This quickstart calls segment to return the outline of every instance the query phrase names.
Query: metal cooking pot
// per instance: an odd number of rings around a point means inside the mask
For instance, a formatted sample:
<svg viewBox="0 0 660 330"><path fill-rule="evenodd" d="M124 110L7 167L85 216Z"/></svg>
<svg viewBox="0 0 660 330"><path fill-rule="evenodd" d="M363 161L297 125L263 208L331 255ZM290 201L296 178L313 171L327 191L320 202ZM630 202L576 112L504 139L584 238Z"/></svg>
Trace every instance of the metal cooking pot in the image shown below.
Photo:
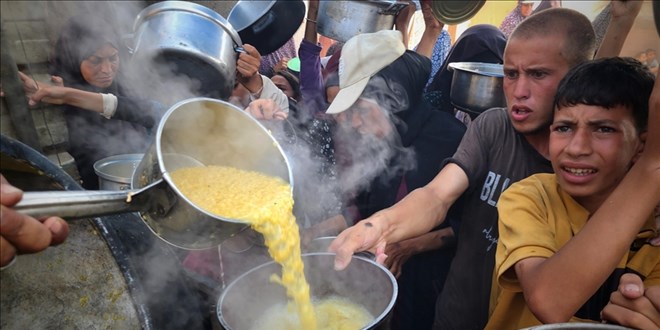
<svg viewBox="0 0 660 330"><path fill-rule="evenodd" d="M38 192L28 192L15 208L32 216L58 215L67 218L77 218L128 212L139 212L142 219L156 235L172 245L187 249L202 249L215 246L247 227L245 222L211 214L195 205L180 192L171 178L170 173L181 167L212 165L228 166L255 171L282 178L293 187L292 175L288 161L278 143L258 121L242 110L224 101L205 98L194 98L179 102L170 108L160 121L155 140L148 149L132 176L132 191Z"/></svg>
<svg viewBox="0 0 660 330"><path fill-rule="evenodd" d="M345 42L354 36L363 33L370 33L382 30L390 30L393 28L396 15L404 8L408 5L408 2L392 0L372 0L346 1L320 0L317 21L317 29L320 34L337 41L341 42Z"/></svg>
<svg viewBox="0 0 660 330"><path fill-rule="evenodd" d="M145 154L124 154L122 155L117 155L104 158L94 163L94 168L95 172L99 178L99 190L128 190L131 186L131 179L136 168Z"/></svg>
<svg viewBox="0 0 660 330"><path fill-rule="evenodd" d="M309 253L302 255L304 266L305 276L309 284L312 297L321 299L332 295L346 298L364 307L374 316L374 320L363 329L372 329L378 326L389 314L396 300L398 292L398 286L395 278L388 270L374 261L360 256L353 256L353 260L344 271L334 271L334 262L335 254L329 253ZM269 280L272 273L281 274L281 266L273 261L254 268L233 281L223 292L217 304L217 314L220 322L225 329L251 329L256 317L263 314L267 309L276 304L287 303L287 297L284 287Z"/></svg>
<svg viewBox="0 0 660 330"><path fill-rule="evenodd" d="M154 64L162 71L171 71L163 74L166 79L168 74L185 75L196 82L196 87L201 95L227 99L231 95L235 79L237 52L242 51L242 41L232 26L219 14L209 8L192 2L182 1L162 1L149 6L142 10L135 19L133 30L134 45L132 51L132 62L136 62L138 67L144 64Z"/></svg>
<svg viewBox="0 0 660 330"><path fill-rule="evenodd" d="M305 16L305 3L301 0L273 0L267 1L239 0L232 9L227 18L228 22L236 29L242 41L255 47L261 55L266 55L273 52L283 46L293 36L300 26Z"/></svg>
<svg viewBox="0 0 660 330"><path fill-rule="evenodd" d="M503 90L503 66L499 64L471 62L455 62L448 64L449 69L453 70L453 74L450 93L450 99L453 105L460 110L467 112L473 119L485 110L496 107L506 107L506 101Z"/></svg>
<svg viewBox="0 0 660 330"><path fill-rule="evenodd" d="M486 1L484 0L457 1L439 0L431 0L431 9L432 13L437 20L448 25L456 25L465 22L474 16L482 8Z"/></svg>

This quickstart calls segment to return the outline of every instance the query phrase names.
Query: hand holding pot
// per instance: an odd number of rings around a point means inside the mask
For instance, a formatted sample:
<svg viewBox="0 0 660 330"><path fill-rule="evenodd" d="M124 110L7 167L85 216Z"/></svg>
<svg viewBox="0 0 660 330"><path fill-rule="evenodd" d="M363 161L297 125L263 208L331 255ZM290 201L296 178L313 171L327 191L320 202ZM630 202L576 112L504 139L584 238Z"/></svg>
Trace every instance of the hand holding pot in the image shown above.
<svg viewBox="0 0 660 330"><path fill-rule="evenodd" d="M62 219L58 217L50 217L41 222L33 218L13 210L12 207L22 199L23 192L7 182L4 176L0 175L0 266L4 267L11 263L18 253L33 253L41 251L52 245L56 245L62 243L68 235L68 224Z"/></svg>
<svg viewBox="0 0 660 330"><path fill-rule="evenodd" d="M256 93L261 89L262 85L261 77L258 71L261 61L261 56L255 47L248 44L242 44L245 52L240 54L237 61L237 74L238 82L247 88L252 93Z"/></svg>

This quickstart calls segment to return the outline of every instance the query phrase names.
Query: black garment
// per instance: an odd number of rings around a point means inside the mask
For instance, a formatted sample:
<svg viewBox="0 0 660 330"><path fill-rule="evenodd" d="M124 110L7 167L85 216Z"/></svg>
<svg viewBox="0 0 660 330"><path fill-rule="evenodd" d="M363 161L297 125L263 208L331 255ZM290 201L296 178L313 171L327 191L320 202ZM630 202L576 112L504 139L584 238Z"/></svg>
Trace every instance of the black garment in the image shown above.
<svg viewBox="0 0 660 330"><path fill-rule="evenodd" d="M63 77L65 86L92 92L110 93L118 97L117 110L111 119L107 119L98 113L68 105L64 107L64 114L68 128L69 140L67 151L74 157L80 175L83 181L82 185L87 189L98 189L98 179L93 168L95 162L108 156L131 153L144 153L151 140L149 131L156 126L161 115L166 110L164 106L154 102L128 96L126 92L117 82L120 78L117 74L112 85L104 89L98 88L87 83L80 70L80 64L104 45L111 45L118 50L118 38L108 22L98 21L91 22L89 15L79 15L71 18L62 30L51 57L50 74Z"/></svg>
<svg viewBox="0 0 660 330"><path fill-rule="evenodd" d="M506 108L495 108L484 112L471 123L455 155L447 161L460 166L469 179L469 188L463 195L465 206L461 213L460 228L457 234L457 249L444 288L437 302L434 329L443 330L483 329L487 323L498 235L498 224L497 202L502 192L512 184L533 174L553 171L550 162L535 150L520 133L516 132L508 117Z"/></svg>
<svg viewBox="0 0 660 330"><path fill-rule="evenodd" d="M465 125L449 113L436 111L422 99L423 89L431 69L430 60L412 51L408 51L398 59L375 75L386 81L386 89L381 85L374 86L371 79L362 96L383 101L389 97L397 99L392 108L387 109L392 113L396 129L400 139L397 151L389 162L388 169L401 168L396 164L408 157L407 150L414 150L415 168L402 170L392 174L390 180L384 180L380 177L375 178L366 190L359 194L354 201L359 210L361 217L365 218L380 210L395 204L402 180L406 180L407 192L426 185L437 175L444 159L452 156L466 130ZM394 309L392 329L417 329L430 328L433 322L435 301L444 281L453 253L453 246L410 257L402 269L402 274L398 281L400 295Z"/></svg>
<svg viewBox="0 0 660 330"><path fill-rule="evenodd" d="M449 70L448 64L455 62L471 62L492 63L503 64L503 54L506 43L506 39L504 35L497 27L491 25L482 24L469 27L460 37L452 47L442 66L432 81L427 88L425 97L436 109L454 114L450 98L451 85L453 78L453 71Z"/></svg>

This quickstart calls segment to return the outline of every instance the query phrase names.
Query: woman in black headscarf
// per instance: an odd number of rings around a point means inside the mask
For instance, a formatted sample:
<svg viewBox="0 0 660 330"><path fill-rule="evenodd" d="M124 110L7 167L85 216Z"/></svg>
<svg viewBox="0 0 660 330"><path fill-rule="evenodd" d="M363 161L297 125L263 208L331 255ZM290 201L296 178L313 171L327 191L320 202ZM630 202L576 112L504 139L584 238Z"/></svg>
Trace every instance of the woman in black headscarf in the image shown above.
<svg viewBox="0 0 660 330"><path fill-rule="evenodd" d="M144 153L150 140L150 130L155 127L161 114L165 110L163 106L153 102L126 96L125 89L117 82L121 55L117 36L110 24L97 17L93 18L86 14L72 17L63 28L52 53L50 72L56 85L42 84L32 84L27 76L21 75L25 86L33 86L34 90L28 90L31 104L41 101L54 104L64 104L64 112L69 136L67 150L74 158L85 189L98 189L98 179L93 168L95 162L108 156L133 153Z"/></svg>
<svg viewBox="0 0 660 330"><path fill-rule="evenodd" d="M493 63L499 64L503 63L503 54L506 43L506 39L503 33L493 25L480 24L469 28L463 32L450 51L442 66L427 89L425 96L428 102L432 104L438 110L454 113L454 108L451 103L450 96L451 85L453 78L453 71L449 70L448 64L455 62L470 62Z"/></svg>

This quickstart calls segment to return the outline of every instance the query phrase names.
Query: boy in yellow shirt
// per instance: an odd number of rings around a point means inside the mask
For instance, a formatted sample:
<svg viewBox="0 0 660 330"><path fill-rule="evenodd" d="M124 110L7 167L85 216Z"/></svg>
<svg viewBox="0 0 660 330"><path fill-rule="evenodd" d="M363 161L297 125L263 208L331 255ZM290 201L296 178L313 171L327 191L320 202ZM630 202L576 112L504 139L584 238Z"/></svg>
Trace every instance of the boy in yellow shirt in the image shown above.
<svg viewBox="0 0 660 330"><path fill-rule="evenodd" d="M623 325L644 328L659 328L658 309L660 305L656 289L660 284L660 247L650 244L650 239L655 236L654 208L660 201L660 83L654 87L654 76L635 59L609 58L584 63L571 70L561 82L555 100L555 112L551 130L549 148L554 174L537 174L514 184L503 193L498 204L500 235L497 248L495 270L498 284L503 288L487 327L491 329L518 329L542 323L575 322L601 322L601 312L608 303L623 306L643 316L634 319L640 323ZM630 303L609 301L611 292L616 292L623 273L630 273L642 280L648 293L626 298ZM635 303L653 307L646 311L634 310Z"/></svg>

